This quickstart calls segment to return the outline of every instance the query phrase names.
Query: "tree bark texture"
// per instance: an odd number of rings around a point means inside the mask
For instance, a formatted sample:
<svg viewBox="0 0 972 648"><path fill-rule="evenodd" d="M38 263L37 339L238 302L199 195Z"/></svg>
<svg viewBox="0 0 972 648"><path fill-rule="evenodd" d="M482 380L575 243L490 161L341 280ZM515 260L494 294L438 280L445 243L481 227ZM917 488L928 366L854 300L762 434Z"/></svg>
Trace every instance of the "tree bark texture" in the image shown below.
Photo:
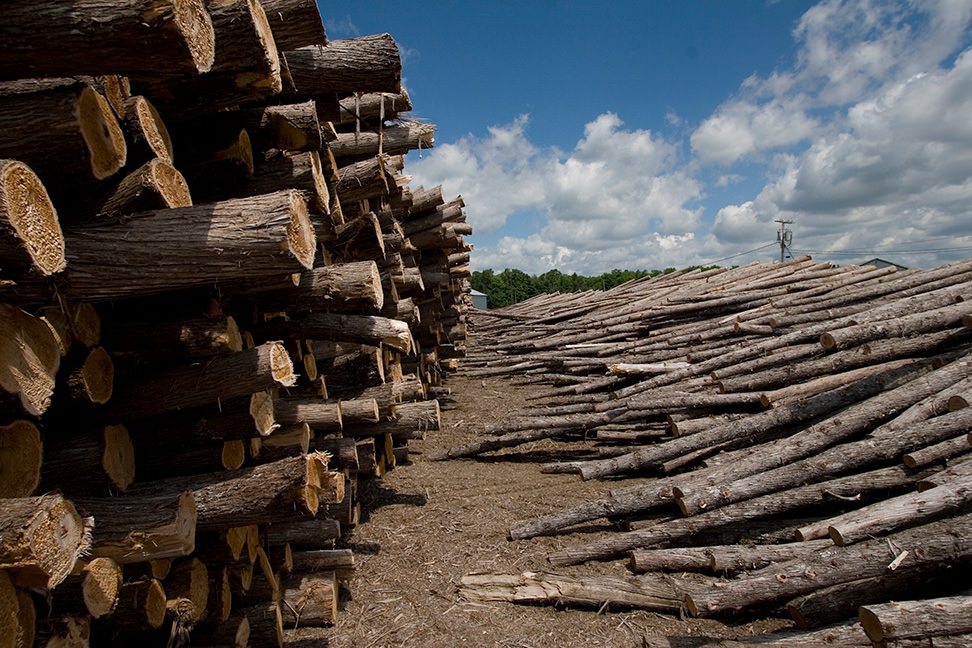
<svg viewBox="0 0 972 648"><path fill-rule="evenodd" d="M294 50L287 50L285 54L298 95L304 97L346 95L356 92L384 92L397 93L401 91L401 78L402 68L398 47L391 35L383 34L352 39L331 41L324 47L305 47Z"/></svg>

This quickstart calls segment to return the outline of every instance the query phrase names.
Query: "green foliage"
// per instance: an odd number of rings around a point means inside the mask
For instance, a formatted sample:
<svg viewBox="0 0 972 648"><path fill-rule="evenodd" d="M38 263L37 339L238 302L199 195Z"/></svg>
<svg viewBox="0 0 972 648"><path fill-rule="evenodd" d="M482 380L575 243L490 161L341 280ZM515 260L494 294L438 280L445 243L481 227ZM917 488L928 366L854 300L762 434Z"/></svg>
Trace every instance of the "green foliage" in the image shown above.
<svg viewBox="0 0 972 648"><path fill-rule="evenodd" d="M491 269L473 272L471 278L472 288L486 294L489 308L499 308L510 305L540 294L553 293L579 292L589 290L608 290L631 280L673 272L676 268L667 268L663 270L625 270L615 269L597 276L583 276L575 273L568 275L554 269L539 275L529 275L517 269L506 269L499 273Z"/></svg>

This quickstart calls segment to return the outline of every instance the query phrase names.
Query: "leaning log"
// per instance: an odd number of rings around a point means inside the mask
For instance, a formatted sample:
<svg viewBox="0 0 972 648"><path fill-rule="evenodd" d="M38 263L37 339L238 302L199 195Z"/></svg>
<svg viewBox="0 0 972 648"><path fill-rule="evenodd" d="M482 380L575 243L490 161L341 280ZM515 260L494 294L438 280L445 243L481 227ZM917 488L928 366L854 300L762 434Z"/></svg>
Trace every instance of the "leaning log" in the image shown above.
<svg viewBox="0 0 972 648"><path fill-rule="evenodd" d="M4 499L4 508L0 518L0 569L7 570L15 583L23 587L53 588L69 575L77 559L89 549L91 541L91 521L82 519L73 504L59 495L53 494L37 497Z"/></svg>
<svg viewBox="0 0 972 648"><path fill-rule="evenodd" d="M929 645L937 645L931 638L972 633L972 596L957 596L915 601L901 601L879 605L870 605L861 607L859 613L860 621L868 637L877 645L898 645L894 642L910 639L929 640Z"/></svg>

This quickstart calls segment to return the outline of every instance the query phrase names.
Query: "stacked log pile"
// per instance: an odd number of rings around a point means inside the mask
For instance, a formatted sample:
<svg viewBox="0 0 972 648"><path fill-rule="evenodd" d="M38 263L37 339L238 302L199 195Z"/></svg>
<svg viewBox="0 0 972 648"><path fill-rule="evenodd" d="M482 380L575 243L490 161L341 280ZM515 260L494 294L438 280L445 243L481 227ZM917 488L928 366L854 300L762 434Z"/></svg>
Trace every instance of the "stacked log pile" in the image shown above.
<svg viewBox="0 0 972 648"><path fill-rule="evenodd" d="M706 616L770 610L787 611L801 628L818 628L859 615L864 622L835 632L834 645L940 645L960 645L971 640L967 621L972 512L972 305L972 259L922 271L832 266L802 257L787 263L677 272L634 281L607 292L541 296L477 319L480 341L466 363L465 375L535 384L537 405L489 429L482 440L440 453L439 459L470 457L541 440L566 441L545 447L559 460L542 465L544 472L578 473L583 479L614 479L603 497L510 525L510 540L586 531L547 557L563 573L473 574L464 579L462 592L471 599L563 602L636 607ZM626 558L637 575L571 578L568 565ZM937 608L948 620L931 627L891 616L938 605L933 601L887 605L887 601L958 596ZM606 533L591 540L591 524L607 518ZM773 639L783 645L800 645L790 635Z"/></svg>
<svg viewBox="0 0 972 648"><path fill-rule="evenodd" d="M9 9L0 30L6 46L0 58L0 589L0 646L36 645L314 645L338 612L340 583L348 580L355 559L333 542L359 518L358 479L376 477L408 459L408 442L439 428L439 404L428 396L464 352L468 230L460 197L447 203L439 189L409 189L403 154L432 144L434 126L409 119L397 45L388 34L328 42L316 4L308 0L188 0L184 2L54 3Z"/></svg>

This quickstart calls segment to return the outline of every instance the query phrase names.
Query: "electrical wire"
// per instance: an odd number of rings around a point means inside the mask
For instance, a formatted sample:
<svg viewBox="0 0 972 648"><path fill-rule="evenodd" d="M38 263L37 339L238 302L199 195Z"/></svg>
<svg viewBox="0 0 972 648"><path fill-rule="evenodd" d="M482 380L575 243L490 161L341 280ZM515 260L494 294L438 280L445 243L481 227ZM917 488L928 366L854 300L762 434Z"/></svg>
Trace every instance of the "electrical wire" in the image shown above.
<svg viewBox="0 0 972 648"><path fill-rule="evenodd" d="M706 266L714 265L720 262L746 255L766 249L770 247L775 247L779 244L775 242L774 243L770 243L754 249L742 252L718 259L701 264L699 265Z"/></svg>
<svg viewBox="0 0 972 648"><path fill-rule="evenodd" d="M890 254L936 254L950 252L971 251L972 247L954 247L950 248L922 249L896 249L874 250L855 249L837 250L818 250L800 249L795 251L802 254L822 254L834 256L852 256Z"/></svg>

